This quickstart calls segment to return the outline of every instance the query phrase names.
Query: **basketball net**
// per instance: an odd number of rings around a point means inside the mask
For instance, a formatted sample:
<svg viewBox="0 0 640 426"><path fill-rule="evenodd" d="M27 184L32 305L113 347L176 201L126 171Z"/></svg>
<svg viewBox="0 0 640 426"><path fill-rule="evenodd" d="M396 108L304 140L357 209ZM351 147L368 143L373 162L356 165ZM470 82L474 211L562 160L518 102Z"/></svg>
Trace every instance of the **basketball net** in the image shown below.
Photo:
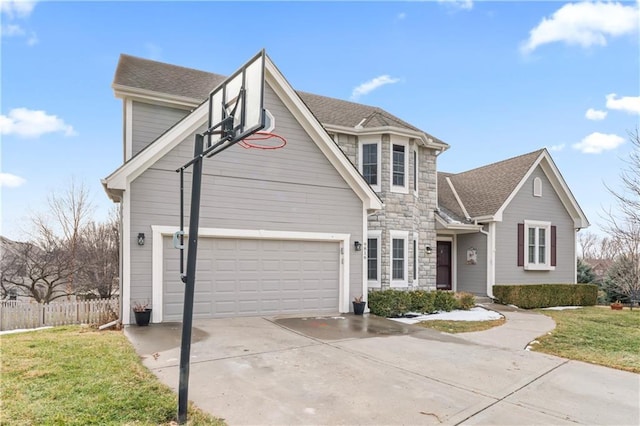
<svg viewBox="0 0 640 426"><path fill-rule="evenodd" d="M282 136L271 132L256 132L237 143L245 149L252 149L273 150L283 148L287 143L286 139Z"/></svg>

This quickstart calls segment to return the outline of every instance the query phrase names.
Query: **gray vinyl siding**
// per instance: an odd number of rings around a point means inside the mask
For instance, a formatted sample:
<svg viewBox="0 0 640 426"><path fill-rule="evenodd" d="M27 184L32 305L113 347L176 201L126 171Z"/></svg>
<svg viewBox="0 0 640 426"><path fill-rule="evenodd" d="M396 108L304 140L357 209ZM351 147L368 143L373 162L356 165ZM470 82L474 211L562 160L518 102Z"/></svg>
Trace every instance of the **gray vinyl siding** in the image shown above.
<svg viewBox="0 0 640 426"><path fill-rule="evenodd" d="M275 132L287 138L287 145L281 150L254 150L235 146L214 157L205 160L202 187L200 218L200 227L340 233L351 234L351 244L356 240L363 241L363 204L271 89L267 87L265 93L265 105L275 118ZM151 299L151 225L179 226L179 174L174 171L193 157L193 136L190 136L131 183L131 300ZM347 246L346 252L350 254L350 297L360 296L362 292L362 254ZM191 174L185 172L185 226L188 225L188 213L190 200ZM144 246L137 246L136 237L140 231L148 236Z"/></svg>
<svg viewBox="0 0 640 426"><path fill-rule="evenodd" d="M575 279L575 272L576 268L575 259L576 234L573 221L542 170L539 166L527 180L512 201L505 210L503 217L503 222L496 223L496 261L495 284L573 283ZM553 271L533 271L517 266L517 224L526 220L536 220L549 222L557 227L557 265ZM533 180L538 176L542 182L542 197L533 197Z"/></svg>
<svg viewBox="0 0 640 426"><path fill-rule="evenodd" d="M189 114L189 111L175 108L133 101L132 104L132 119L133 123L132 132L132 155L134 156L176 123Z"/></svg>
<svg viewBox="0 0 640 426"><path fill-rule="evenodd" d="M471 293L478 295L486 296L487 290L486 286L487 278L487 236L481 233L474 233L472 234L464 234L457 236L457 291L462 291ZM474 247L477 251L477 264L467 264L467 250Z"/></svg>

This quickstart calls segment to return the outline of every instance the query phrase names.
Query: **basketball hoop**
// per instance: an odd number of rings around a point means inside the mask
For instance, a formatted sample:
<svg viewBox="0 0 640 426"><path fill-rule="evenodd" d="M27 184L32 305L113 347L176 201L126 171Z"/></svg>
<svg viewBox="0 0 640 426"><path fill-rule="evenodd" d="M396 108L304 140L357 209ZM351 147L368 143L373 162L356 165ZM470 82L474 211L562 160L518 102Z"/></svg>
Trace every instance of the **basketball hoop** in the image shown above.
<svg viewBox="0 0 640 426"><path fill-rule="evenodd" d="M287 143L286 139L282 136L274 133L268 132L257 132L241 140L238 144L246 149L254 148L255 149L270 150L279 149L285 146ZM267 140L272 140L269 145L262 142ZM259 143L255 143L254 141L260 141Z"/></svg>

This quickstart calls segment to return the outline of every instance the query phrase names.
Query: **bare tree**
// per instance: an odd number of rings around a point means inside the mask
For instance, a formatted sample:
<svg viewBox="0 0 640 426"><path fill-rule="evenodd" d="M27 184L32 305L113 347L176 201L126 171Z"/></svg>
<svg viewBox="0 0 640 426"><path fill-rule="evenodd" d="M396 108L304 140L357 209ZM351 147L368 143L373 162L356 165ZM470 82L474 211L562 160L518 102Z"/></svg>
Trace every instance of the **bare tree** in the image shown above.
<svg viewBox="0 0 640 426"><path fill-rule="evenodd" d="M31 297L40 303L47 303L68 295L67 288L68 281L73 272L68 252L58 239L51 233L42 235L37 242L20 243L14 250L7 250L2 252L2 270L0 274L0 279L3 289L18 289L20 293Z"/></svg>
<svg viewBox="0 0 640 426"><path fill-rule="evenodd" d="M618 293L630 296L634 299L640 298L640 134L637 128L634 132L630 133L630 139L633 145L633 149L627 161L628 167L620 174L624 190L620 191L615 191L608 187L609 192L615 197L618 210L615 214L610 210L606 213L607 219L606 231L615 242L619 254L616 258L616 269L609 274L611 288Z"/></svg>
<svg viewBox="0 0 640 426"><path fill-rule="evenodd" d="M61 193L53 192L48 198L48 214L36 215L33 220L36 232L34 236L37 240L44 235L60 233L60 237L68 253L72 273L68 278L66 291L68 295L75 291L75 272L78 268L77 266L78 250L80 242L82 229L89 223L93 211L93 207L89 199L89 191L83 183L79 184L72 178L69 186Z"/></svg>
<svg viewBox="0 0 640 426"><path fill-rule="evenodd" d="M106 222L98 223L92 221L81 230L77 256L80 266L78 270L78 289L87 293L97 294L100 298L109 298L116 294L119 287L118 279L119 275L119 221L114 209Z"/></svg>

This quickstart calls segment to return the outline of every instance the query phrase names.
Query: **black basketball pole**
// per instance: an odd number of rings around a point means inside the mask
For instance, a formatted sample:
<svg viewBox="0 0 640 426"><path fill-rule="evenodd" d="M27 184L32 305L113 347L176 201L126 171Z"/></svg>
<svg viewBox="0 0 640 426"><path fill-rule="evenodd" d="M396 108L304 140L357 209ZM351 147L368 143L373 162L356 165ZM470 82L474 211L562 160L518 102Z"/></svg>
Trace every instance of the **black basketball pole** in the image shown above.
<svg viewBox="0 0 640 426"><path fill-rule="evenodd" d="M179 378L178 407L178 424L185 424L187 420L188 393L190 356L192 329L194 294L198 238L200 201L202 176L204 136L196 133L195 140L194 157L191 194L190 218L188 236L188 245L186 279L184 298L182 335L181 348Z"/></svg>

